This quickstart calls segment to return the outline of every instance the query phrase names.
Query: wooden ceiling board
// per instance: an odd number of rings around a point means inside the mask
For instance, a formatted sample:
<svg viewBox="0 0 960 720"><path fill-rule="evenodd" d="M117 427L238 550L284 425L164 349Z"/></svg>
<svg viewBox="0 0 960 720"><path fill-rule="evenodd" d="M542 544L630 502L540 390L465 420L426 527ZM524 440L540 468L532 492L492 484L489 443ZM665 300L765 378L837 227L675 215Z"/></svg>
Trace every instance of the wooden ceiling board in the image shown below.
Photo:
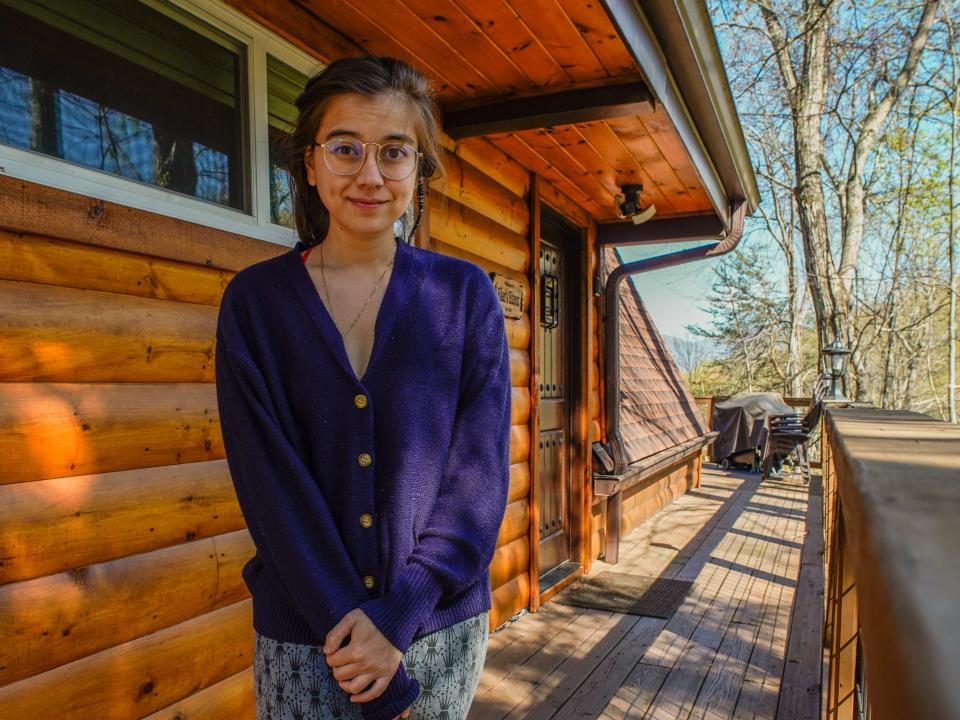
<svg viewBox="0 0 960 720"><path fill-rule="evenodd" d="M459 101L479 95L495 95L497 91L490 81L465 62L442 62L445 56L457 57L456 52L442 41L405 7L394 2L372 2L352 4L347 0L328 2L324 0L302 0L308 9L339 32L349 37L371 54L386 55L405 59L429 75L434 83L434 89L441 101ZM402 33L392 33L384 28L403 27L404 23L412 30Z"/></svg>
<svg viewBox="0 0 960 720"><path fill-rule="evenodd" d="M576 81L597 79L610 76L577 28L555 0L510 0L510 5L531 31L571 78Z"/></svg>
<svg viewBox="0 0 960 720"><path fill-rule="evenodd" d="M685 214L699 211L698 205L691 200L688 192L671 165L666 159L653 139L648 134L639 116L611 119L605 120L611 129L615 132L637 161L651 177L661 192L670 200L675 212Z"/></svg>
<svg viewBox="0 0 960 720"><path fill-rule="evenodd" d="M619 193L622 184L614 168L603 155L599 154L588 142L575 125L558 125L546 130L555 142L579 165L592 177L599 183L610 200L611 208L613 203L613 196Z"/></svg>
<svg viewBox="0 0 960 720"><path fill-rule="evenodd" d="M464 11L451 0L401 0L403 4L425 25L456 50L464 60L478 70L503 92L512 94L535 85L536 81L523 72L522 66L517 66Z"/></svg>
<svg viewBox="0 0 960 720"><path fill-rule="evenodd" d="M637 72L636 63L614 28L606 12L597 0L557 0L560 6L583 37L610 76L618 76Z"/></svg>
<svg viewBox="0 0 960 720"><path fill-rule="evenodd" d="M607 212L587 194L573 183L569 178L554 167L514 134L504 134L487 137L491 142L523 166L535 172L584 209L596 220L606 216Z"/></svg>
<svg viewBox="0 0 960 720"><path fill-rule="evenodd" d="M552 166L566 176L585 193L603 208L604 217L610 216L613 211L613 195L591 172L575 159L563 148L557 143L549 129L539 129L514 134Z"/></svg>
<svg viewBox="0 0 960 720"><path fill-rule="evenodd" d="M291 21L299 13L304 36L335 38L333 54L351 54L360 51L405 58L431 77L438 99L444 107L461 107L501 98L557 92L573 88L606 84L637 76L639 69L598 0L322 0L296 0L281 13ZM692 162L664 109L658 105L654 113L491 136L494 144L527 169L538 173L600 221L617 219L613 197L623 184L640 182L644 187L641 201L656 203L659 216L706 213L714 211ZM277 6L260 0L226 0L276 28L279 21L265 18Z"/></svg>
<svg viewBox="0 0 960 720"><path fill-rule="evenodd" d="M702 185L701 180L693 166L686 151L666 113L662 105L658 105L653 115L639 118L642 124L659 149L661 154L671 166L680 181L689 194L690 200L696 204L697 208L706 211L711 209L710 201Z"/></svg>
<svg viewBox="0 0 960 720"><path fill-rule="evenodd" d="M507 57L511 59L537 86L545 87L568 84L571 79L560 65L540 43L512 8L503 0L454 0L463 11Z"/></svg>
<svg viewBox="0 0 960 720"><path fill-rule="evenodd" d="M641 165L637 161L607 124L601 121L578 124L578 130L597 153L611 163L623 183L642 184L643 190L640 196L642 205L656 204L659 211L673 210L673 206Z"/></svg>

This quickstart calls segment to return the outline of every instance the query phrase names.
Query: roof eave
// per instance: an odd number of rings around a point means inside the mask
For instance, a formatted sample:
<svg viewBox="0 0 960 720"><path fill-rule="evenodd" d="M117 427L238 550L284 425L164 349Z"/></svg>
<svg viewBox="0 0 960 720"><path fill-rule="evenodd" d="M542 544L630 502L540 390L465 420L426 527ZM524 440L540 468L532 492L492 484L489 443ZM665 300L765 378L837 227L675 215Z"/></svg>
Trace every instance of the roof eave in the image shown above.
<svg viewBox="0 0 960 720"><path fill-rule="evenodd" d="M715 211L725 226L729 226L732 206L745 201L750 214L759 204L759 194L753 169L712 26L702 0L644 0L641 4L632 0L604 0L607 11L652 89L670 117L700 176Z"/></svg>

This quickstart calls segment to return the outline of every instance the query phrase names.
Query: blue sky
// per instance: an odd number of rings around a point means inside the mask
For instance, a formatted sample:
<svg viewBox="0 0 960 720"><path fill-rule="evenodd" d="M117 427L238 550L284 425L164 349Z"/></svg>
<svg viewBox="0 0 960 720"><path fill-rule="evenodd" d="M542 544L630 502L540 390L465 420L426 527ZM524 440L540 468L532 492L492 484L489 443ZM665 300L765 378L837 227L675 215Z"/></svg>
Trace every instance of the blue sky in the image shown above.
<svg viewBox="0 0 960 720"><path fill-rule="evenodd" d="M715 279L715 267L719 259L704 260L632 276L631 278L661 334L684 338L690 336L684 326L694 324L709 326L710 316L700 308L706 305L706 297ZM691 242L622 247L618 249L625 262L676 251L705 244L702 240Z"/></svg>

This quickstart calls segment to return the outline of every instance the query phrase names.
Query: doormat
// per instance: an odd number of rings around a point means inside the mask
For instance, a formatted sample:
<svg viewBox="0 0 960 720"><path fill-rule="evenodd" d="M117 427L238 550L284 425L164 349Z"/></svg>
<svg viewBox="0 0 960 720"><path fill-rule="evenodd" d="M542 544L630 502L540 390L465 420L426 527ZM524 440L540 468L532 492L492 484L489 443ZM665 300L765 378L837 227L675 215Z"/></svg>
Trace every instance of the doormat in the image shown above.
<svg viewBox="0 0 960 720"><path fill-rule="evenodd" d="M676 610L691 587L693 582L604 571L594 576L583 578L558 594L554 600L559 603L574 606L604 610L620 613L669 619Z"/></svg>

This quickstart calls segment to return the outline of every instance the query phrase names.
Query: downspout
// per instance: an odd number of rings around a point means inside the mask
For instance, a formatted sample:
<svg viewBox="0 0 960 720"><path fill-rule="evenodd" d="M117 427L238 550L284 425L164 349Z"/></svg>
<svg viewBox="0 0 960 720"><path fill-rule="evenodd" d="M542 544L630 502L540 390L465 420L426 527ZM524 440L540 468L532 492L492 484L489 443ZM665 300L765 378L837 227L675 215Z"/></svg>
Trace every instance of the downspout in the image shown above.
<svg viewBox="0 0 960 720"><path fill-rule="evenodd" d="M619 339L620 331L619 302L619 287L622 280L630 275L662 269L700 260L722 256L730 252L736 247L742 236L747 206L747 202L739 202L731 211L731 226L718 242L636 261L622 265L614 269L607 278L605 286L604 311L604 342L605 360L604 375L606 436L615 466L612 474L624 474L630 464L620 430L620 400L619 396L620 374ZM621 529L622 492L618 491L608 497L606 528L605 561L612 564L617 563Z"/></svg>

